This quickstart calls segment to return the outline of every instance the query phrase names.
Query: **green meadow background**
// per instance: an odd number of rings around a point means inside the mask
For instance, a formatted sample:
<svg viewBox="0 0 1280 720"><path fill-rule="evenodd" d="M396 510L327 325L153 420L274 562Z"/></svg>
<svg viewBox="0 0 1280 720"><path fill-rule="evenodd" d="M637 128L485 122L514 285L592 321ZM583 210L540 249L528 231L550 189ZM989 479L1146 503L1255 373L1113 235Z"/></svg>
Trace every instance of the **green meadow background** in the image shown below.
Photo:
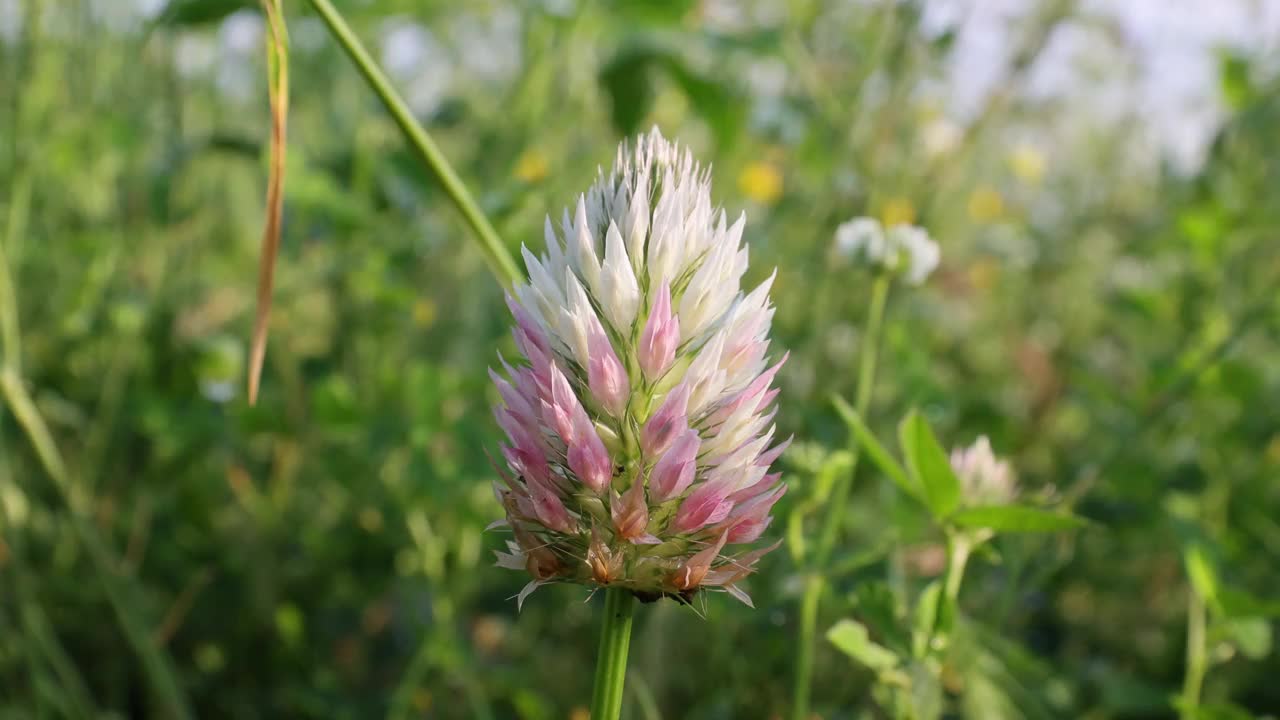
<svg viewBox="0 0 1280 720"><path fill-rule="evenodd" d="M626 718L783 718L790 704L802 551L818 525L824 460L850 442L830 396L850 397L871 276L832 251L835 226L858 215L923 225L942 246L942 266L923 288L894 287L868 422L887 440L908 408L920 407L948 447L985 435L1014 463L1023 494L1071 508L1092 524L1073 533L1000 537L972 563L961 597L969 640L940 674L949 718L1173 718L1188 669L1188 607L1205 604L1203 720L1280 716L1280 655L1274 650L1280 565L1280 20L1265 1L1238 3L1261 41L1181 49L1205 71L1189 105L1163 103L1184 70L1141 47L1102 2L1005 2L987 26L966 25L980 2L544 2L367 0L337 3L472 190L510 249L541 247L544 215L558 216L612 161L619 139L656 125L714 167L713 199L747 219L751 285L777 270L773 348L792 352L780 378L779 433L798 437L781 464L792 487L769 534L788 539L748 584L756 609L713 595L702 616L671 602L640 606L633 640ZM292 86L283 232L261 397L251 408L244 395L266 188L269 113L262 17L253 1L0 0L0 344L0 718L167 718L166 692L182 695L200 718L586 718L600 599L573 585L544 588L515 610L524 576L491 567L503 536L482 529L500 515L484 451L499 441L486 367L514 353L501 293L447 198L305 1L286 0ZM864 613L877 587L919 588L939 574L940 536L864 462L847 505L819 628ZM887 717L869 671L824 641L818 647L813 712L822 719ZM1208 22L1217 3L1136 3L1171 27Z"/></svg>

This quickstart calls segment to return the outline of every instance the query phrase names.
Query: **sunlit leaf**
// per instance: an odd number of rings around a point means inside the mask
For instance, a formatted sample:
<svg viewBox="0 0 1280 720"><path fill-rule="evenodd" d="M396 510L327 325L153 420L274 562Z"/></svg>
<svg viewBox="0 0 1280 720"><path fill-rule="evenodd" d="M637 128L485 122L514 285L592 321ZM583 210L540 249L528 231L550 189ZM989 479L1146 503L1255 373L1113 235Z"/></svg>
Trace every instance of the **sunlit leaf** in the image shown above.
<svg viewBox="0 0 1280 720"><path fill-rule="evenodd" d="M899 665L899 658L893 652L871 640L865 626L853 619L845 619L838 622L828 630L826 637L830 642L847 655L873 671L880 672L892 669Z"/></svg>
<svg viewBox="0 0 1280 720"><path fill-rule="evenodd" d="M923 589L917 599L914 614L913 645L913 653L916 658L922 658L926 656L929 650L929 643L935 632L939 617L939 607L942 594L942 584L938 581L933 581Z"/></svg>
<svg viewBox="0 0 1280 720"><path fill-rule="evenodd" d="M1021 505L1006 505L1004 506L983 506L961 509L951 516L950 520L956 527L977 529L983 528L1001 532L1015 533L1032 532L1055 532L1079 528L1087 524L1086 520L1068 513Z"/></svg>
<svg viewBox="0 0 1280 720"><path fill-rule="evenodd" d="M1255 661L1265 659L1272 651L1272 633L1271 624L1266 618L1260 617L1231 618L1224 623L1227 634L1245 657Z"/></svg>
<svg viewBox="0 0 1280 720"><path fill-rule="evenodd" d="M926 421L918 411L912 410L899 426L899 439L911 474L923 489L925 502L936 519L944 519L957 508L960 498L960 485L946 454Z"/></svg>
<svg viewBox="0 0 1280 720"><path fill-rule="evenodd" d="M1208 603L1214 606L1218 605L1218 591L1219 585L1218 574L1201 543L1192 541L1184 549L1184 561L1187 573L1192 586L1199 595Z"/></svg>
<svg viewBox="0 0 1280 720"><path fill-rule="evenodd" d="M852 406L839 396L833 396L832 401L842 418L849 427L867 457L899 487L910 496L921 500L921 490L902 467L875 437Z"/></svg>

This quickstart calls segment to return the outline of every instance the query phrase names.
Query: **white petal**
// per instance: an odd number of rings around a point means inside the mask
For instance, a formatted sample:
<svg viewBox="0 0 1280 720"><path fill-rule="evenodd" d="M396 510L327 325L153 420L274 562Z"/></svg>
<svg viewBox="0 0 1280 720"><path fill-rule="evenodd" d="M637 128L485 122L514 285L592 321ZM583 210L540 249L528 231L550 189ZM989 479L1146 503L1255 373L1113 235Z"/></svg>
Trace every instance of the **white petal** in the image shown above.
<svg viewBox="0 0 1280 720"><path fill-rule="evenodd" d="M566 238L571 245L569 252L575 268L590 288L594 290L598 287L600 271L600 264L594 238L591 231L586 213L586 205L584 196L580 196L576 211L574 225L570 237Z"/></svg>
<svg viewBox="0 0 1280 720"><path fill-rule="evenodd" d="M739 601L751 608L754 609L754 605L749 595L744 591L735 585L724 586L725 591Z"/></svg>
<svg viewBox="0 0 1280 720"><path fill-rule="evenodd" d="M535 580L528 582L516 597L518 606L518 612L522 610L522 606L525 599L534 592L537 588L546 583L542 581Z"/></svg>
<svg viewBox="0 0 1280 720"><path fill-rule="evenodd" d="M599 299L604 312L616 331L625 336L629 336L632 324L637 314L640 296L639 287L617 226L611 222L608 227L606 238L605 260L602 268L599 292Z"/></svg>

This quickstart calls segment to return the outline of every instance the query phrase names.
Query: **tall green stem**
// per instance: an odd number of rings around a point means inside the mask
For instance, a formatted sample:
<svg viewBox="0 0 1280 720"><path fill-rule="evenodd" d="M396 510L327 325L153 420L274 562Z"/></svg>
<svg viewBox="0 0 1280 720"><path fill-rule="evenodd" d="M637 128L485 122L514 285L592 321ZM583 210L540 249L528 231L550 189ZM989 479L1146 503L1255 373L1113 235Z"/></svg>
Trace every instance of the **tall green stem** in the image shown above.
<svg viewBox="0 0 1280 720"><path fill-rule="evenodd" d="M509 288L523 277L512 256L463 183L427 132L414 117L411 111L369 54L341 15L328 0L310 0L310 4L319 14L333 35L360 71L426 165L434 174L451 200L474 232L476 240L491 270L502 285Z"/></svg>
<svg viewBox="0 0 1280 720"><path fill-rule="evenodd" d="M942 637L944 641L948 638L958 613L958 596L965 572L973 547L971 538L962 534L950 534L947 539L948 559L943 590L943 601L934 622L934 626L930 634L932 644L932 637Z"/></svg>
<svg viewBox="0 0 1280 720"><path fill-rule="evenodd" d="M848 472L837 479L807 575L801 603L795 683L793 693L793 720L807 720L809 713L814 655L821 595L825 585L822 570L826 565L834 548L858 463L860 443L852 436L850 442L851 464ZM858 416L865 416L870 400L875 378L879 339L891 278L886 274L875 279L859 354L858 384L856 389L855 406Z"/></svg>
<svg viewBox="0 0 1280 720"><path fill-rule="evenodd" d="M944 596L950 605L957 603L959 591L969 556L971 552L971 546L967 538L959 537L953 537L948 540L949 551L944 590Z"/></svg>
<svg viewBox="0 0 1280 720"><path fill-rule="evenodd" d="M590 715L592 720L616 720L620 717L625 681L627 660L635 601L633 594L628 590L620 588L607 588L605 592L605 609L598 653Z"/></svg>
<svg viewBox="0 0 1280 720"><path fill-rule="evenodd" d="M1207 669L1206 624L1206 608L1204 599L1193 585L1189 590L1185 669L1185 674L1181 700L1180 717L1184 720L1194 720L1199 714L1202 685Z"/></svg>

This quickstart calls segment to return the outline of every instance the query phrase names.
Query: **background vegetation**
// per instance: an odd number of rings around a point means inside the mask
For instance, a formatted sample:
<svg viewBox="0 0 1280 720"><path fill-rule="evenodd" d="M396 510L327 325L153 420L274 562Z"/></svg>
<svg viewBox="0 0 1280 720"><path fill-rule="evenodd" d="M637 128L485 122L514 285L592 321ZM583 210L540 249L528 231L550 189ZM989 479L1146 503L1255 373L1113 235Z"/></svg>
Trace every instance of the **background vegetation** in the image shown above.
<svg viewBox="0 0 1280 720"><path fill-rule="evenodd" d="M541 224L585 189L621 137L655 123L715 165L715 199L747 214L754 282L777 266L775 346L788 349L779 424L802 440L783 460L792 485L773 533L790 539L751 583L754 611L717 596L702 617L669 603L642 607L637 621L627 713L636 719L781 717L789 705L802 548L816 530L824 467L849 439L829 396L851 397L870 276L832 254L834 226L858 214L925 225L943 246L942 269L924 288L894 290L868 423L885 439L909 407L920 407L948 446L985 434L1015 464L1024 494L1070 506L1093 524L1071 534L1001 537L973 562L959 602L969 631L940 674L949 714L967 717L1172 718L1189 669L1205 674L1203 718L1267 717L1280 711L1280 657L1272 650L1280 585L1280 258L1280 84L1275 53L1235 51L1216 56L1226 116L1202 159L1176 168L1163 160L1140 100L1039 93L1034 80L1046 64L1089 83L1132 88L1133 59L1106 14L1068 3L1030 3L1010 20L994 83L961 113L946 102L960 24L936 20L931 2L446 3L378 0L342 4L512 247L541 245ZM0 282L5 400L0 429L0 717L174 717L164 699L166 674L200 717L582 718L595 650L592 606L581 587L548 587L515 612L522 577L490 566L499 537L481 530L499 515L483 450L498 441L486 366L512 351L501 295L457 216L352 67L302 2L285 2L291 37L290 153L274 318L261 398L250 408L242 395L265 191L268 113L261 15L250 1L185 0L163 3L0 1ZM940 573L938 532L866 462L859 471L830 568L821 626L874 614ZM825 718L884 717L875 674L825 642L819 650L813 711ZM1046 54L1063 34L1086 35L1107 51L1082 68Z"/></svg>

